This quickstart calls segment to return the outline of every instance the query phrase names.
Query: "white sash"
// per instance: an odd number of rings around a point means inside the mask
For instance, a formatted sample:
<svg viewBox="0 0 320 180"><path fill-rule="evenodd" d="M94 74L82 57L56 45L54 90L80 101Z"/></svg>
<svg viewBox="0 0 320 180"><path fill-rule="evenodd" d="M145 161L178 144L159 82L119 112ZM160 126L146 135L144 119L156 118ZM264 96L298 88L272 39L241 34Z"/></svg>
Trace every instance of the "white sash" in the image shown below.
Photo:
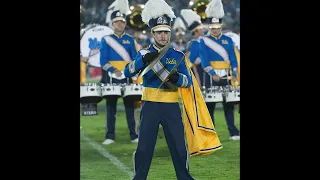
<svg viewBox="0 0 320 180"><path fill-rule="evenodd" d="M132 61L126 49L118 42L113 38L110 36L106 36L104 37L108 45L117 52L117 54L121 56L123 60L127 61L129 63Z"/></svg>
<svg viewBox="0 0 320 180"><path fill-rule="evenodd" d="M223 61L229 62L229 56L227 52L224 47L207 37L203 37L202 39L203 39L206 45L218 54L225 60Z"/></svg>
<svg viewBox="0 0 320 180"><path fill-rule="evenodd" d="M228 62L230 61L229 58L228 52L226 51L224 47L207 37L204 37L202 38L207 46L221 56L224 60L224 61ZM215 73L221 77L226 76L228 74L228 70L226 69L214 69Z"/></svg>

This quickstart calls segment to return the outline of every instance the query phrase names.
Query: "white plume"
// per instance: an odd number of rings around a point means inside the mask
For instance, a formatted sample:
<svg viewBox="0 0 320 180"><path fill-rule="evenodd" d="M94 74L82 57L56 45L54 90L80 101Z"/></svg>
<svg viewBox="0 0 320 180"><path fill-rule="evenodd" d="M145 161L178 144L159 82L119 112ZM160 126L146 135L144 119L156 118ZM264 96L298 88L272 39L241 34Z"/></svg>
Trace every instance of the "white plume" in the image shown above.
<svg viewBox="0 0 320 180"><path fill-rule="evenodd" d="M189 27L192 23L196 21L201 22L201 17L194 11L190 9L182 9L180 13L181 13L181 15L186 22Z"/></svg>
<svg viewBox="0 0 320 180"><path fill-rule="evenodd" d="M114 11L119 10L120 12L121 13L126 15L129 14L130 9L129 8L129 4L128 0L116 0L115 6L114 7Z"/></svg>
<svg viewBox="0 0 320 180"><path fill-rule="evenodd" d="M182 28L185 32L186 28L186 27L183 21L180 17L177 17L174 22L172 29L176 29L175 30L179 28Z"/></svg>
<svg viewBox="0 0 320 180"><path fill-rule="evenodd" d="M148 24L149 20L160 16L166 14L172 19L176 17L173 12L171 7L163 0L148 0L145 5L141 15L142 17L142 21L146 24Z"/></svg>
<svg viewBox="0 0 320 180"><path fill-rule="evenodd" d="M117 1L115 1L108 7L108 11L110 9L113 9L115 6Z"/></svg>
<svg viewBox="0 0 320 180"><path fill-rule="evenodd" d="M106 16L105 22L108 23L112 22L111 21L111 15L114 11L110 9L110 10L107 11Z"/></svg>
<svg viewBox="0 0 320 180"><path fill-rule="evenodd" d="M114 1L108 8L108 10L106 14L106 17L105 21L107 24L111 22L111 15L113 11L114 13L114 8L117 2L118 1Z"/></svg>
<svg viewBox="0 0 320 180"><path fill-rule="evenodd" d="M210 18L210 17L217 18L221 18L225 15L222 2L220 1L222 0L212 0L208 5L205 11L207 17Z"/></svg>

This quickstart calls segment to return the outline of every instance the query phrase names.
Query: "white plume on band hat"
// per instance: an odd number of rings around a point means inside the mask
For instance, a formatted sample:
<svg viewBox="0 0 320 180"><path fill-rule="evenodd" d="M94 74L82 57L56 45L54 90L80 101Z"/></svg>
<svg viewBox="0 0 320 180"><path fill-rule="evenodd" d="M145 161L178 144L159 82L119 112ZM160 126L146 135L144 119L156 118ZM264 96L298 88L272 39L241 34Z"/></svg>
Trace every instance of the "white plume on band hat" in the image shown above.
<svg viewBox="0 0 320 180"><path fill-rule="evenodd" d="M128 14L129 14L130 11L129 4L128 0L117 0L113 3L115 3L114 5L113 12L111 14L116 11L120 11L118 12L126 16ZM125 18L123 17L117 17L113 19L112 18L112 22L114 21L121 20L125 21ZM113 4L112 2L111 7Z"/></svg>
<svg viewBox="0 0 320 180"><path fill-rule="evenodd" d="M212 0L207 6L207 7L205 11L207 18L210 19L209 26L209 28L220 28L222 25L221 21L225 14L224 12L223 5L221 1L222 0Z"/></svg>
<svg viewBox="0 0 320 180"><path fill-rule="evenodd" d="M106 18L105 21L108 25L111 21L111 15L113 11L114 13L114 8L117 1L114 1L108 8L108 10L106 14Z"/></svg>
<svg viewBox="0 0 320 180"><path fill-rule="evenodd" d="M129 8L129 4L128 0L116 0L115 6L114 7L114 11L115 11L119 10L120 12L121 13L126 15L128 14L130 10Z"/></svg>
<svg viewBox="0 0 320 180"><path fill-rule="evenodd" d="M198 28L202 28L201 19L201 17L194 11L190 9L182 9L180 13L183 18L186 22L188 27L190 28L188 29L192 31ZM196 25L195 27L191 27L195 25ZM194 23L197 22L199 23Z"/></svg>
<svg viewBox="0 0 320 180"><path fill-rule="evenodd" d="M173 11L172 12L172 7L171 7L163 0L148 0L145 5L141 15L142 17L142 21L149 26L150 26L149 22L151 19L155 19L164 15L167 15L171 20L176 17ZM171 27L168 25L158 25L154 27L150 27L152 28L152 31L171 31Z"/></svg>

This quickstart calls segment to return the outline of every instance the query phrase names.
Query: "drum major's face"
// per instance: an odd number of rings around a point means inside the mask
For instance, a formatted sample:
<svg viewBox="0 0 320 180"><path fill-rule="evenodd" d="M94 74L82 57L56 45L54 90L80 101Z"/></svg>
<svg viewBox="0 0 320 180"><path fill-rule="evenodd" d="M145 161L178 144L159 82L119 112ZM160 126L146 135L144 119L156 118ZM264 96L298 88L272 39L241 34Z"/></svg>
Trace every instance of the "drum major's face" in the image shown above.
<svg viewBox="0 0 320 180"><path fill-rule="evenodd" d="M117 20L119 21L114 21L113 24L115 30L118 31L124 31L126 24L126 22L121 20Z"/></svg>
<svg viewBox="0 0 320 180"><path fill-rule="evenodd" d="M169 41L171 36L171 32L167 31L156 31L158 32L154 32L153 35L155 39L155 41L159 44L163 46L167 45Z"/></svg>
<svg viewBox="0 0 320 180"><path fill-rule="evenodd" d="M222 28L210 28L210 33L214 36L216 37L219 36L222 30Z"/></svg>

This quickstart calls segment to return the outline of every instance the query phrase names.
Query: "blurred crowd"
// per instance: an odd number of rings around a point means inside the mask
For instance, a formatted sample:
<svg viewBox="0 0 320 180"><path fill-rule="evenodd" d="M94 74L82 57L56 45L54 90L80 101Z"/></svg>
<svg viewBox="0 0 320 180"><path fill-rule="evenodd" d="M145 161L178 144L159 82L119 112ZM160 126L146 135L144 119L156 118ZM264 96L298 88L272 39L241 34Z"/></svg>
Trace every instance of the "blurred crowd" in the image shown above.
<svg viewBox="0 0 320 180"><path fill-rule="evenodd" d="M113 2L115 0L80 0L80 4L85 10L83 14L83 22L84 26L94 23L104 25L106 24L106 16L108 8ZM232 31L238 34L240 33L240 0L222 0L224 7L225 14L224 21L225 26L224 28ZM174 13L178 16L180 15L180 10L182 9L191 8L191 5L197 1L195 0L180 0L177 4L177 0L165 0L173 9ZM129 5L138 4L145 4L148 0L129 0ZM126 33L132 34L128 28Z"/></svg>
<svg viewBox="0 0 320 180"><path fill-rule="evenodd" d="M80 0L80 4L83 10L81 14L81 18L82 28L83 28L90 24L98 24L107 26L112 27L111 24L106 23L106 20L108 8L115 0ZM224 26L223 28L224 32L231 31L237 34L240 34L240 0L222 0L224 7L225 15L223 21ZM172 29L173 31L171 38L172 44L175 48L183 52L187 49L186 44L192 37L191 33L189 31L185 31L183 34L177 33L175 29ZM151 37L150 32L147 28L145 32L138 32L134 30L127 24L125 31L127 34L132 35L139 44L144 48L154 40ZM181 9L192 9L193 5L200 1L196 0L179 0L179 3L175 0L165 0L172 8L176 16L179 17ZM87 73L87 78L93 78L93 79L101 77L101 69L99 68L92 67L86 69ZM129 6L137 4L145 4L148 0L129 0ZM207 0L199 0L202 1L209 1Z"/></svg>

